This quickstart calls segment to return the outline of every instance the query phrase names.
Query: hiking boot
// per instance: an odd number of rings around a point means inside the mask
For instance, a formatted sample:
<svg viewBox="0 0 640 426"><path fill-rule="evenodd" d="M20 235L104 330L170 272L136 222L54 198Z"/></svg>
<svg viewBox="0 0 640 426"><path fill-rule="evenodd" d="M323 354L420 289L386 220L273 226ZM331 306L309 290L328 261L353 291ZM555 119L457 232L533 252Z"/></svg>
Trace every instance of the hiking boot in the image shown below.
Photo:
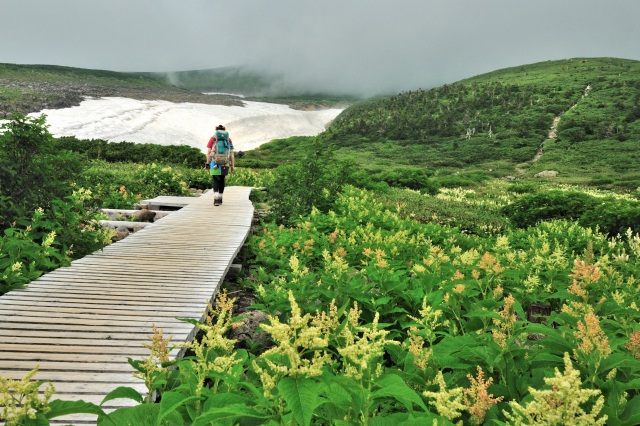
<svg viewBox="0 0 640 426"><path fill-rule="evenodd" d="M221 200L217 199L215 199L213 205L215 206L219 206L221 204Z"/></svg>
<svg viewBox="0 0 640 426"><path fill-rule="evenodd" d="M222 196L219 200L219 204L222 204L223 202Z"/></svg>

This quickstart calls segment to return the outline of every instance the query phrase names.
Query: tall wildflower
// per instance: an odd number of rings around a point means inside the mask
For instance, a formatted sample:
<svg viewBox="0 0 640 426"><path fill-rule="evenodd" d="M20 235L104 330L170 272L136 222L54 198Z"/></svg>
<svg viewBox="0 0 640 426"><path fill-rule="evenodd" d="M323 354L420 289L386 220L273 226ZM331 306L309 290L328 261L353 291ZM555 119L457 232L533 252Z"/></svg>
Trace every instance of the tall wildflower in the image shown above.
<svg viewBox="0 0 640 426"><path fill-rule="evenodd" d="M292 272L293 280L294 282L299 281L299 279L306 275L310 272L306 266L302 267L300 265L299 257L295 254L290 257L289 262L290 267Z"/></svg>
<svg viewBox="0 0 640 426"><path fill-rule="evenodd" d="M35 419L38 412L45 414L50 411L49 402L55 391L54 386L48 382L41 397L39 393L39 389L43 383L39 381L32 381L38 370L37 367L20 380L14 380L5 378L0 376L0 421L5 421L5 426L15 426L22 425L26 419Z"/></svg>
<svg viewBox="0 0 640 426"><path fill-rule="evenodd" d="M269 316L269 324L262 324L261 328L270 334L276 345L266 351L252 363L254 369L259 375L263 385L263 390L266 397L270 398L278 380L283 377L292 376L315 377L321 375L323 367L332 360L326 349L328 345L329 321L326 316L319 315L314 326L312 317L308 313L303 315L291 291L289 291L289 299L291 306L291 315L287 323L281 323L277 317Z"/></svg>
<svg viewBox="0 0 640 426"><path fill-rule="evenodd" d="M504 299L504 307L498 312L499 318L494 318L493 321L495 327L492 331L493 338L496 343L503 348L506 348L507 344L507 339L512 336L515 329L515 324L517 320L514 307L515 300L511 294Z"/></svg>
<svg viewBox="0 0 640 426"><path fill-rule="evenodd" d="M423 260L424 265L430 269L430 271L435 273L440 271L441 266L449 262L450 258L441 247L437 246L432 246L429 250L429 255L425 258Z"/></svg>
<svg viewBox="0 0 640 426"><path fill-rule="evenodd" d="M335 279L338 280L349 268L349 264L345 260L344 255L338 250L332 254L328 250L324 250L322 254L324 264L324 268L325 272Z"/></svg>
<svg viewBox="0 0 640 426"><path fill-rule="evenodd" d="M484 372L478 365L477 370L477 376L467 375L467 377L470 382L470 387L464 390L463 403L470 415L472 423L476 425L482 424L488 410L494 405L503 400L503 397L494 398L492 394L488 393L488 387L493 383L493 378L489 378L488 380L484 381Z"/></svg>
<svg viewBox="0 0 640 426"><path fill-rule="evenodd" d="M167 368L162 366L162 363L169 361L169 358L171 337L167 338L163 337L163 331L153 324L152 328L153 334L147 337L151 343L144 343L143 346L151 351L149 357L143 359L139 364L138 371L132 375L144 381L148 390L147 397L147 401L151 400L153 391L157 389L156 383L160 380L160 376L167 373Z"/></svg>
<svg viewBox="0 0 640 426"><path fill-rule="evenodd" d="M339 342L337 350L342 358L342 363L343 373L347 376L359 381L365 379L378 377L382 371L382 364L378 361L384 353L386 344L400 344L395 341L386 339L388 331L378 329L379 314L376 312L373 323L368 326L361 326L359 322L362 311L358 308L357 302L354 302L354 306L349 312L347 318L347 324L342 329L338 336Z"/></svg>
<svg viewBox="0 0 640 426"><path fill-rule="evenodd" d="M205 321L195 325L204 332L200 341L196 340L179 345L191 349L195 355L195 361L192 366L197 382L196 394L199 395L202 390L205 381L211 373L222 374L228 372L241 361L234 355L235 340L225 338L226 333L232 328L241 325L232 321L232 310L235 299L227 297L226 293L222 292L217 296L215 308L209 305Z"/></svg>
<svg viewBox="0 0 640 426"><path fill-rule="evenodd" d="M584 302L588 302L588 288L590 284L598 283L602 275L598 262L593 263L593 246L590 241L585 254L585 261L578 258L574 259L574 267L571 274L569 276L574 279L568 290L569 292L579 297Z"/></svg>
<svg viewBox="0 0 640 426"><path fill-rule="evenodd" d="M605 400L599 389L581 389L580 372L573 368L568 352L564 355L565 372L561 373L556 367L554 377L543 379L550 389L540 390L528 388L534 399L523 406L516 401L509 402L512 413L505 411L505 416L515 425L550 425L600 426L606 424L607 416L598 416L604 405ZM591 411L587 412L582 406L596 396L596 400L591 406Z"/></svg>
<svg viewBox="0 0 640 426"><path fill-rule="evenodd" d="M428 391L424 391L423 395L434 400L428 402L437 410L438 414L452 421L461 416L466 407L462 401L464 393L464 388L460 387L456 387L448 390L442 373L443 372L439 371L433 383L438 385L439 389L437 392Z"/></svg>
<svg viewBox="0 0 640 426"><path fill-rule="evenodd" d="M636 359L640 359L640 331L636 331L631 333L629 337L629 341L624 345Z"/></svg>
<svg viewBox="0 0 640 426"><path fill-rule="evenodd" d="M431 347L436 336L435 331L440 324L440 319L443 314L442 310L437 310L427 304L426 297L423 297L422 306L421 310L419 311L420 317L408 316L417 323L419 327L415 326L411 326L408 331L409 343L404 345L413 356L415 364L420 368L424 370L427 368L429 359L433 351ZM428 341L428 346L424 344Z"/></svg>
<svg viewBox="0 0 640 426"><path fill-rule="evenodd" d="M420 334L420 330L412 325L407 333L409 337L409 343L404 345L414 358L414 362L420 369L425 370L427 369L429 359L434 351L429 347L425 347L425 339Z"/></svg>
<svg viewBox="0 0 640 426"><path fill-rule="evenodd" d="M596 356L600 359L608 357L611 353L611 349L609 343L608 338L600 326L599 318L594 312L590 312L585 315L583 320L578 321L577 329L574 333L579 343L577 351L583 354L589 354L596 353Z"/></svg>
<svg viewBox="0 0 640 426"><path fill-rule="evenodd" d="M488 295L491 290L491 284L495 282L499 285L500 279L500 274L504 271L504 267L499 262L496 257L487 252L485 252L478 263L478 269L473 269L471 272L472 277L476 280L479 289L485 297Z"/></svg>

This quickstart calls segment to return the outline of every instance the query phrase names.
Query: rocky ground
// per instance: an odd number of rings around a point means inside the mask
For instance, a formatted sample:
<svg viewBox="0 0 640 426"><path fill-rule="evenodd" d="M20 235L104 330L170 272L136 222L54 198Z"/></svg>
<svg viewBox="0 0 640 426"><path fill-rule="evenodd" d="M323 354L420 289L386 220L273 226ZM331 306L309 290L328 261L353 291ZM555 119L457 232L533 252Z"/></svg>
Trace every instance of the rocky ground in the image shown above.
<svg viewBox="0 0 640 426"><path fill-rule="evenodd" d="M46 109L57 109L66 108L78 105L87 97L124 97L142 100L164 100L178 103L183 102L189 102L216 105L243 105L242 101L235 97L223 95L207 95L170 86L160 89L141 89L118 87L110 87L84 84L40 82L0 79L0 119L10 119L13 112L24 114L34 113ZM12 94L5 96L4 92Z"/></svg>

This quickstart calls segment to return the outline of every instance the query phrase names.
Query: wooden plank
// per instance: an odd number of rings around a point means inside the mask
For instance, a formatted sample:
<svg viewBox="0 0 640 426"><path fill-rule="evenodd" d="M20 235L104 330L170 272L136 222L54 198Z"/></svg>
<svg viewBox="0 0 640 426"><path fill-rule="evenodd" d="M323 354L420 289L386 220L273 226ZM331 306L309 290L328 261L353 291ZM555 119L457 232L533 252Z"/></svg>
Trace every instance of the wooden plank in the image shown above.
<svg viewBox="0 0 640 426"><path fill-rule="evenodd" d="M84 383L129 383L136 384L141 382L141 380L133 377L133 367L130 372L105 374L94 372L87 372L77 373L66 371L43 371L39 370L34 377L35 380L48 380L54 383L59 382L73 383L71 382ZM0 370L0 375L7 378L15 380L21 379L30 371L35 367L28 366L24 368L17 368Z"/></svg>
<svg viewBox="0 0 640 426"><path fill-rule="evenodd" d="M150 350L140 343L124 346L117 346L113 347L105 346L89 346L67 345L59 344L55 339L49 339L47 344L41 344L37 345L33 344L17 343L0 343L0 357L13 356L10 354L21 353L30 353L36 351L40 354L46 353L69 354L93 354L116 355L135 358L149 356Z"/></svg>
<svg viewBox="0 0 640 426"><path fill-rule="evenodd" d="M140 317L146 320L150 320L154 318L198 318L202 317L203 311L197 309L167 310L165 309L159 310L155 307L151 313L146 306L144 310L118 309L105 309L93 308L89 311L86 307L78 308L73 308L61 306L54 304L47 306L48 305L8 304L0 304L0 314L8 314L19 315L23 313L28 313L38 316L46 316L54 314L67 314L71 317L84 314L95 315L104 315L118 317L126 316L129 317ZM43 311L46 305L48 309Z"/></svg>
<svg viewBox="0 0 640 426"><path fill-rule="evenodd" d="M43 373L47 371L57 371L80 372L86 371L95 373L99 372L108 373L133 373L135 370L125 361L120 360L115 362L80 362L50 361L44 361L0 360L0 370L26 369L30 370L37 366L39 367L39 371Z"/></svg>
<svg viewBox="0 0 640 426"><path fill-rule="evenodd" d="M201 302L204 298L201 296L178 295L170 294L155 293L144 295L112 293L105 291L96 292L89 294L69 289L63 297L58 297L58 299L71 299L75 298L86 299L94 299L114 301L136 301L143 302L151 296L153 295L156 300L177 301L192 302L196 303ZM45 297L54 297L61 292L53 288L49 290L44 289L37 289L28 293L30 296ZM16 290L20 292L21 290Z"/></svg>
<svg viewBox="0 0 640 426"><path fill-rule="evenodd" d="M58 338L68 338L85 339L98 341L105 340L134 340L145 341L147 336L150 334L150 329L131 330L128 332L111 332L100 330L89 332L77 330L66 330L62 331L58 330L48 330L44 334L42 330L16 329L7 329L3 326L0 330L0 341L5 341L5 336L41 337ZM166 336L172 335L174 342L187 337L189 333L182 332L178 333L174 331L171 332L165 331Z"/></svg>
<svg viewBox="0 0 640 426"><path fill-rule="evenodd" d="M192 308L199 308L203 306L200 300L190 303L186 303L186 301L177 301L173 299L170 301L160 300L126 300L106 301L103 299L98 299L94 300L81 297L51 297L44 301L35 293L24 293L16 295L8 293L3 296L2 302L4 303L8 300L39 304L44 307L52 304L56 304L72 306L82 306L88 309L96 306L109 307L125 309L130 309L132 305L140 309L161 310L165 308L170 309L174 309L183 307Z"/></svg>
<svg viewBox="0 0 640 426"><path fill-rule="evenodd" d="M27 322L35 325L43 329L47 327L55 327L67 325L82 325L108 327L115 327L113 329L120 327L149 327L149 330L154 325L165 330L180 329L184 327L191 328L193 325L171 318L137 317L115 316L85 315L79 315L71 316L63 314L53 315L35 315L32 313L21 313L16 315L12 315L0 314L0 321L7 325L14 323L24 327Z"/></svg>
<svg viewBox="0 0 640 426"><path fill-rule="evenodd" d="M10 310L14 308L17 310L42 309L46 312L94 312L98 313L127 311L134 315L148 315L148 311L153 311L155 315L180 317L186 312L201 312L205 310L200 303L192 305L179 305L175 303L168 305L161 302L147 301L143 304L136 302L131 302L127 304L86 303L83 301L78 302L77 300L65 302L53 300L34 300L28 297L23 298L21 297L9 298L0 298L0 306L3 306ZM136 307L135 312L131 310L132 305Z"/></svg>

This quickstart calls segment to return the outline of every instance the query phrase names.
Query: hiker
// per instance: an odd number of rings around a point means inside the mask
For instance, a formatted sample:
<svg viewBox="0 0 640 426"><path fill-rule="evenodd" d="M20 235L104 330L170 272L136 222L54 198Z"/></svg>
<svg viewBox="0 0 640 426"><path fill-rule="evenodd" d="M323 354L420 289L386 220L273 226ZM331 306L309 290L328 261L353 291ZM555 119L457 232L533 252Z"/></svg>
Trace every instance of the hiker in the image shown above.
<svg viewBox="0 0 640 426"><path fill-rule="evenodd" d="M219 206L223 201L223 195L225 184L225 179L226 175L235 170L234 148L228 133L223 125L218 125L214 134L209 141L207 145L207 155L205 168L210 171L212 178L212 183L214 194L214 206Z"/></svg>

